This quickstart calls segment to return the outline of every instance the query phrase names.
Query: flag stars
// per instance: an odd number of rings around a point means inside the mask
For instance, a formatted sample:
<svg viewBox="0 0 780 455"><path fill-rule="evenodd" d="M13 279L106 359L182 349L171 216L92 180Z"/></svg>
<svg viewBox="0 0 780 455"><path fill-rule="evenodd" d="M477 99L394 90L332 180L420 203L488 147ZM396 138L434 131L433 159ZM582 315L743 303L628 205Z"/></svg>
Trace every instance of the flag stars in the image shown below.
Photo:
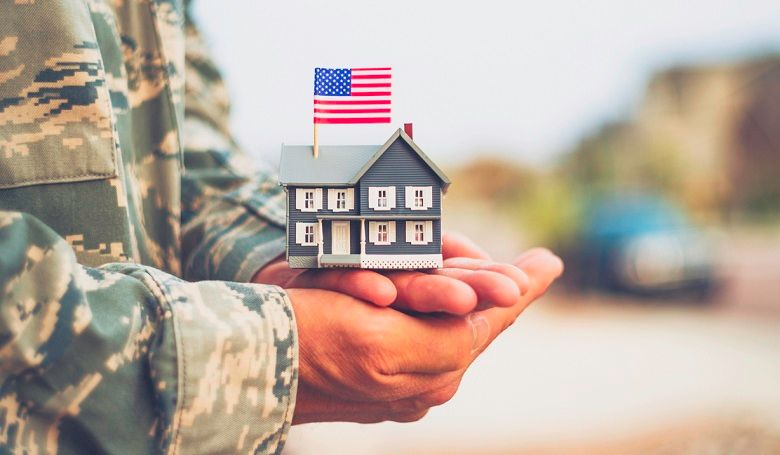
<svg viewBox="0 0 780 455"><path fill-rule="evenodd" d="M314 87L315 95L328 96L349 96L351 93L351 69L340 69L318 68L315 71L315 83Z"/></svg>

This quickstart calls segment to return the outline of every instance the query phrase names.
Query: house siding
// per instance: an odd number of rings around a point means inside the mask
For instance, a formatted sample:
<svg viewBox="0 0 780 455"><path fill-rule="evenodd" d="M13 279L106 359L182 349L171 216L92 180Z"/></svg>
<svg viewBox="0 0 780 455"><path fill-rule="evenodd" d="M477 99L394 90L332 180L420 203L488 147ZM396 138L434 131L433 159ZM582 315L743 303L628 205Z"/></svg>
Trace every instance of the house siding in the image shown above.
<svg viewBox="0 0 780 455"><path fill-rule="evenodd" d="M441 217L441 183L438 177L428 166L411 148L406 142L398 138L363 176L359 182L360 210L362 215L380 215L396 219L396 242L390 245L373 245L367 241L366 254L441 254L441 222L437 219L433 219L433 241L426 245L412 245L405 237L405 220L398 218L405 215ZM396 208L386 211L377 211L368 207L368 188L377 186L396 186ZM432 186L432 207L427 210L412 210L405 207L405 186Z"/></svg>
<svg viewBox="0 0 780 455"><path fill-rule="evenodd" d="M318 252L318 247L314 246L302 246L296 243L296 223L302 222L311 223L317 223L317 212L303 212L296 209L296 187L288 187L288 230L287 234L288 256L317 256ZM323 191L323 205L327 196L325 191Z"/></svg>
<svg viewBox="0 0 780 455"><path fill-rule="evenodd" d="M401 214L412 215L430 215L436 217L441 216L441 183L438 177L428 166L411 148L405 141L399 138L395 141L362 177L359 183L359 196L360 212L364 215L397 215ZM396 186L396 208L390 211L375 211L368 206L368 188L379 186ZM432 186L432 208L424 211L407 209L404 202L406 186Z"/></svg>

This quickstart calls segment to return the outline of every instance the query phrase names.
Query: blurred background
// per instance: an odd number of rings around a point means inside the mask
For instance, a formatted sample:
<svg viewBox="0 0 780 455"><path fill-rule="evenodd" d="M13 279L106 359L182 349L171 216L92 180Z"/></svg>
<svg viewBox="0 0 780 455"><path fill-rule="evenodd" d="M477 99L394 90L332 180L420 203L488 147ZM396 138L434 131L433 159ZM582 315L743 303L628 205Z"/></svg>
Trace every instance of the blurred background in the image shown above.
<svg viewBox="0 0 780 455"><path fill-rule="evenodd" d="M393 126L322 127L322 143L382 143L403 121L415 123L415 140L454 180L445 202L447 229L468 233L502 261L537 243L549 246L563 255L568 267L563 281L531 309L472 366L455 398L415 424L318 424L293 428L286 454L746 453L780 453L780 2L759 0L726 1L616 0L525 2L486 0L479 2L375 2L356 0L264 2L248 0L197 2L196 15L226 76L234 101L234 128L241 143L255 158L277 164L280 142L311 144L311 90L314 66L394 66Z"/></svg>

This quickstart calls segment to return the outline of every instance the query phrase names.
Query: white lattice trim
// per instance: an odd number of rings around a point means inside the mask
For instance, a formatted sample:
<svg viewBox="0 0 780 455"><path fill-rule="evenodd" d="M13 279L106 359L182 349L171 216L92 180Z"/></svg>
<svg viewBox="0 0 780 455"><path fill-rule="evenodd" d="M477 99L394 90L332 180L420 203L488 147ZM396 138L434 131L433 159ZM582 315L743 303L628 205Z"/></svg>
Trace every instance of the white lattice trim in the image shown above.
<svg viewBox="0 0 780 455"><path fill-rule="evenodd" d="M441 268L443 265L443 259L441 254L436 254L432 255L363 255L361 258L361 268L374 269L430 269Z"/></svg>

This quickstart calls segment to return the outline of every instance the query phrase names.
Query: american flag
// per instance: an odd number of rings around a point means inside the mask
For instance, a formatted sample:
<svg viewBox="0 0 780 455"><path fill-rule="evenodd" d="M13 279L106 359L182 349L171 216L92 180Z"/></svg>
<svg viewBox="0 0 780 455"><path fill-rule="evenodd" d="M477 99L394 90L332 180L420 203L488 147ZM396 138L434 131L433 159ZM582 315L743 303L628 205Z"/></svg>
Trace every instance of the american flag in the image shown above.
<svg viewBox="0 0 780 455"><path fill-rule="evenodd" d="M391 67L383 68L315 68L314 97L314 124L349 124L372 123L391 123Z"/></svg>

